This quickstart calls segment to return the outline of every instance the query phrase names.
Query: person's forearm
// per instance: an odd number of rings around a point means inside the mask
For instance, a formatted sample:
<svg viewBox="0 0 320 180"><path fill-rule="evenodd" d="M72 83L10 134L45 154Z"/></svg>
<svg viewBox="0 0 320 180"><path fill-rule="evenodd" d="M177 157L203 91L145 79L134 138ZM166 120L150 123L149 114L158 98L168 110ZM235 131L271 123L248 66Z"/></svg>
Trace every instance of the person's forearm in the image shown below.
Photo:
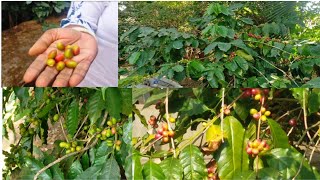
<svg viewBox="0 0 320 180"><path fill-rule="evenodd" d="M87 29L89 34L94 35L97 29L97 24L100 17L105 8L108 4L108 2L72 2L69 10L67 18L66 18L61 21L61 27L69 27L67 28L74 27L78 27L80 26Z"/></svg>

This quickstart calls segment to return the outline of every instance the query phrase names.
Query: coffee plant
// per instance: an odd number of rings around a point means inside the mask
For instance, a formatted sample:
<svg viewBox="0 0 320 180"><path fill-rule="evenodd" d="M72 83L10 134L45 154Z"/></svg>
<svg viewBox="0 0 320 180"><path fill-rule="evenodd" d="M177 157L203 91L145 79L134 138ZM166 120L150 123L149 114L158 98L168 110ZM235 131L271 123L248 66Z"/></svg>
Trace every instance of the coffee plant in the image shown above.
<svg viewBox="0 0 320 180"><path fill-rule="evenodd" d="M319 152L320 130L320 89L295 88L291 89L268 89L252 88L234 89L230 88L214 89L205 88L185 89L160 89L145 88L141 89L133 89L134 116L132 138L133 149L132 162L133 169L132 176L136 179L262 179L320 179L319 169L309 164L314 160L320 162L313 153ZM310 149L311 153L307 154L303 147Z"/></svg>
<svg viewBox="0 0 320 180"><path fill-rule="evenodd" d="M201 18L193 18L191 23L196 30L193 33L181 32L174 28L164 28L156 29L151 27L137 26L123 32L120 36L119 52L120 62L126 61L119 73L124 76L119 82L119 86L124 87L129 87L140 83L149 78L165 77L181 82L184 80L192 80L202 82L202 86L215 88L228 86L237 87L287 88L290 87L319 87L320 81L320 56L319 52L320 46L318 43L309 41L306 39L291 38L290 29L284 23L274 22L270 22L262 24L255 24L253 20L244 13L246 7L241 4L232 4L229 6L222 3L211 3Z"/></svg>
<svg viewBox="0 0 320 180"><path fill-rule="evenodd" d="M10 144L10 148L4 149L3 153L5 156L5 165L3 171L3 179L115 179L130 179L131 175L131 159L126 157L131 156L132 102L131 89L105 88L38 88L19 87L15 88L3 88L3 136Z"/></svg>

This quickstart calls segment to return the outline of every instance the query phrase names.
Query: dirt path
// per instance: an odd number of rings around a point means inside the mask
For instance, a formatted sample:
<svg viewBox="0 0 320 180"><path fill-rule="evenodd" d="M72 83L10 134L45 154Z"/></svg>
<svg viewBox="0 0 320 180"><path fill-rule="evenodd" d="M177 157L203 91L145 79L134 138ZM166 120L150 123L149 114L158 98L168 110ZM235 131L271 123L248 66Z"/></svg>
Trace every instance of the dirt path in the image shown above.
<svg viewBox="0 0 320 180"><path fill-rule="evenodd" d="M22 79L25 72L28 67L32 62L35 58L28 55L28 50L34 43L43 33L42 29L42 25L33 20L31 21L27 21L20 24L8 30L2 31L2 50L1 48L2 54L2 87L21 86L24 84ZM58 24L63 17L51 17L46 20L47 23L52 24Z"/></svg>

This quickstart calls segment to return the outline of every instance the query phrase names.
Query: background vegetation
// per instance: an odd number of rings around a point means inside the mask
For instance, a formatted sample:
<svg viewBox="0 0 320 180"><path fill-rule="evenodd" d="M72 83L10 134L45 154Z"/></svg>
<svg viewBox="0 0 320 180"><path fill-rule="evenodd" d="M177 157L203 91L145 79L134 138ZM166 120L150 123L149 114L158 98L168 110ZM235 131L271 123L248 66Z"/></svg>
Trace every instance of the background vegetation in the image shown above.
<svg viewBox="0 0 320 180"><path fill-rule="evenodd" d="M298 87L306 84L313 86L319 82L319 67L320 63L319 54L319 37L311 35L319 33L319 3L313 2L245 2L241 3L231 2L222 2L216 3L202 2L121 2L119 20L120 38L119 50L120 56L119 63L122 68L120 74L128 78L123 78L120 82L120 86L129 86L136 83L140 83L151 77L160 77L165 76L169 79L173 79L181 83L188 78L202 83L201 85L215 88L230 85L237 87L275 87L279 88L290 87ZM185 87L194 87L186 83Z"/></svg>
<svg viewBox="0 0 320 180"><path fill-rule="evenodd" d="M70 5L70 2L64 1L24 1L8 2L4 1L3 3L2 1L2 30L4 30L12 27L22 22L34 19L40 22L43 22L45 18L46 18L51 15L55 16L56 15L64 14Z"/></svg>

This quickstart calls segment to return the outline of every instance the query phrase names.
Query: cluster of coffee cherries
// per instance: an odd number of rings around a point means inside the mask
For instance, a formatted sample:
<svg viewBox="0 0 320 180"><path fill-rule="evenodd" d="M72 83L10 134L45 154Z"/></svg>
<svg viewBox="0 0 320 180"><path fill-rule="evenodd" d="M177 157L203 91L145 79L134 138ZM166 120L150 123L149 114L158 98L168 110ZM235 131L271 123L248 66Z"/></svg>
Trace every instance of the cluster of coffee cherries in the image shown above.
<svg viewBox="0 0 320 180"><path fill-rule="evenodd" d="M165 112L165 105L162 101L158 101L155 106L155 108L159 110L160 114L166 113Z"/></svg>
<svg viewBox="0 0 320 180"><path fill-rule="evenodd" d="M163 127L158 128L157 133L155 136L155 139L160 139L162 136L162 142L165 143L169 142L170 138L173 138L175 133L174 132L173 130L169 130L168 128L168 124L167 123L163 123L162 126Z"/></svg>
<svg viewBox="0 0 320 180"><path fill-rule="evenodd" d="M267 116L268 118L271 114L272 113L265 108L266 107L261 107L260 111L257 111L259 110L252 108L251 110L250 108L250 113L255 120L257 120L262 119L260 120L265 121L267 120Z"/></svg>
<svg viewBox="0 0 320 180"><path fill-rule="evenodd" d="M110 147L114 145L115 143L115 148L118 152L120 150L122 142L119 140L114 141L114 135L117 134L122 135L123 133L121 126L117 126L117 122L118 124L120 122L120 118L118 121L116 118L112 117L111 119L107 121L107 124L108 126L102 129L103 128L94 127L94 126L89 129L88 133L91 135L93 135L97 133L96 137L100 139L102 141L106 141L107 145L108 146ZM86 130L90 127L87 126L84 126L84 130Z"/></svg>
<svg viewBox="0 0 320 180"><path fill-rule="evenodd" d="M253 157L254 157L261 153L262 152L264 152L270 149L269 145L268 145L266 140L263 140L257 139L253 141L249 141L246 147L246 152Z"/></svg>
<svg viewBox="0 0 320 180"><path fill-rule="evenodd" d="M58 42L56 46L58 50L64 52L59 54L58 55L58 51L55 49L49 52L47 61L47 65L51 67L56 66L56 69L59 71L63 70L65 67L65 66L69 68L74 68L77 66L77 62L71 59L75 56L79 55L80 53L80 47L77 45L69 45L65 46L63 43L59 42Z"/></svg>
<svg viewBox="0 0 320 180"><path fill-rule="evenodd" d="M222 108L220 110L221 114L222 112L226 115L229 115L231 113L230 109L228 109L226 104L224 104Z"/></svg>
<svg viewBox="0 0 320 180"><path fill-rule="evenodd" d="M20 166L22 162L21 163L22 159L18 157L19 155L19 154L23 153L23 149L22 147L18 145L10 144L10 152L4 151L2 151L5 158L4 160L6 168L13 169ZM29 157L33 156L32 155L28 150L25 155Z"/></svg>
<svg viewBox="0 0 320 180"><path fill-rule="evenodd" d="M75 141L69 142L65 142L63 141L59 143L59 145L61 148L65 148L66 150L66 154L72 153L76 151L78 152L82 150L83 149L83 145L79 142Z"/></svg>
<svg viewBox="0 0 320 180"><path fill-rule="evenodd" d="M41 123L39 119L34 118L30 118L24 123L19 124L19 128L21 136L25 137L30 135L34 135L34 134L36 130L40 125L40 123Z"/></svg>
<svg viewBox="0 0 320 180"><path fill-rule="evenodd" d="M149 120L148 121L149 124L154 128L158 128L157 119L154 115L151 115Z"/></svg>
<svg viewBox="0 0 320 180"><path fill-rule="evenodd" d="M248 36L256 39L261 39L262 37L263 36L252 34L253 33L248 33ZM270 40L271 40L271 39L270 38Z"/></svg>
<svg viewBox="0 0 320 180"><path fill-rule="evenodd" d="M265 96L268 96L269 92L269 89L252 88L244 88L242 89L243 93L243 97L242 95L243 98L252 97L253 97L255 101L256 100L262 102L260 101L265 100Z"/></svg>

